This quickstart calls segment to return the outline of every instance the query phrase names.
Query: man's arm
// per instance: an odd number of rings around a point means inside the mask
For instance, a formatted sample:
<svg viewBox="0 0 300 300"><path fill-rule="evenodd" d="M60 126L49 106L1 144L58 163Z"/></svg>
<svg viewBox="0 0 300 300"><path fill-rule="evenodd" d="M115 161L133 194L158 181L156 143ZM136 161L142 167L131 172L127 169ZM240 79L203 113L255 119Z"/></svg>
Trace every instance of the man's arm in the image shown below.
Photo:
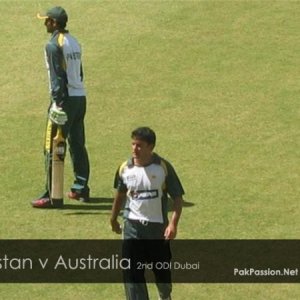
<svg viewBox="0 0 300 300"><path fill-rule="evenodd" d="M177 233L177 228L181 214L182 210L182 205L183 201L182 196L178 196L173 198L174 203L173 210L174 210L170 220L169 224L166 229L164 235L166 240L167 239L173 239L176 237Z"/></svg>
<svg viewBox="0 0 300 300"><path fill-rule="evenodd" d="M118 233L116 234L121 234L122 231L121 228L120 224L117 219L122 207L122 205L124 201L126 198L126 192L123 192L117 191L115 195L115 196L112 208L110 223L111 225L112 231Z"/></svg>
<svg viewBox="0 0 300 300"><path fill-rule="evenodd" d="M165 231L165 239L173 239L176 237L177 233L177 228L179 220L181 215L183 203L183 200L184 190L178 176L177 175L173 167L169 162L165 161L167 168L168 171L166 179L166 185L168 194L170 195L173 200L173 214L172 214L170 222Z"/></svg>
<svg viewBox="0 0 300 300"><path fill-rule="evenodd" d="M63 68L63 57L62 50L58 48L55 44L49 43L46 46L46 52L47 60L49 71L51 91L52 100L59 106L65 100L68 95L67 86L67 82L66 73Z"/></svg>

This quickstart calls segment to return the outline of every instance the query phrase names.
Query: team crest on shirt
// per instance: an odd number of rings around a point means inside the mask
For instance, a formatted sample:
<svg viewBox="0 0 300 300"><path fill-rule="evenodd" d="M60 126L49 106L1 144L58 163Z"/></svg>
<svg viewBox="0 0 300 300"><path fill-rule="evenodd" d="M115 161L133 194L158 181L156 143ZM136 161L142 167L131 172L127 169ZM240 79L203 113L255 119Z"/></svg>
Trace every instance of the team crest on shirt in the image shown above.
<svg viewBox="0 0 300 300"><path fill-rule="evenodd" d="M129 175L127 176L126 177L126 181L129 182L135 182L137 178L136 175Z"/></svg>

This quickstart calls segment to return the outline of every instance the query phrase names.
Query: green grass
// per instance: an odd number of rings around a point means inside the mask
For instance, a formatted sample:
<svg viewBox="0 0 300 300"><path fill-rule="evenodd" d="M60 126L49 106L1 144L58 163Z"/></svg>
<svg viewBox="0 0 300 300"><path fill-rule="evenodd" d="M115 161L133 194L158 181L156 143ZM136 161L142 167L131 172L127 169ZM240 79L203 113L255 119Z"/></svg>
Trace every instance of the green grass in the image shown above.
<svg viewBox="0 0 300 300"><path fill-rule="evenodd" d="M299 184L299 115L300 57L299 20L300 2L293 1L60 1L70 14L69 30L82 41L86 84L88 95L88 111L86 119L87 142L91 163L91 193L98 201L89 205L82 205L66 200L66 209L49 211L31 209L29 202L43 190L44 178L42 152L46 110L48 103L47 78L43 59L43 48L48 37L42 22L35 18L36 13L52 6L52 1L1 1L1 39L0 50L2 62L0 127L1 137L0 180L1 186L0 239L74 239L118 239L110 230L108 222L113 194L112 181L116 168L130 153L130 131L138 125L149 125L157 132L158 142L156 151L173 163L186 189L185 200L192 204L184 207L178 238L187 239L204 239L245 238L256 239L299 238L300 229ZM93 284L69 285L58 284L1 284L0 299L123 299L122 284ZM174 284L174 299L283 299L299 299L300 289L295 285L236 285ZM66 161L66 191L72 180L70 161ZM151 296L156 299L155 285L150 285Z"/></svg>

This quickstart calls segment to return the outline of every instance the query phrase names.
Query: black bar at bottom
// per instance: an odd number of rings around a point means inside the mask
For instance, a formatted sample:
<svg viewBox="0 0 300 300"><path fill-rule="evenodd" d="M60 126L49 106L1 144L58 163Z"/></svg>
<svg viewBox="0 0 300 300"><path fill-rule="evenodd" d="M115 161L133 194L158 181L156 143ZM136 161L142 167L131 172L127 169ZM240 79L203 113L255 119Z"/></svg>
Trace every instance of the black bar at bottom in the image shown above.
<svg viewBox="0 0 300 300"><path fill-rule="evenodd" d="M122 258L122 240L0 240L0 283L123 283L122 271L135 267L145 271L148 282L155 282L152 274L153 268L162 269L170 268L173 283L300 283L300 240L175 240L170 242L172 257L171 262L135 262Z"/></svg>

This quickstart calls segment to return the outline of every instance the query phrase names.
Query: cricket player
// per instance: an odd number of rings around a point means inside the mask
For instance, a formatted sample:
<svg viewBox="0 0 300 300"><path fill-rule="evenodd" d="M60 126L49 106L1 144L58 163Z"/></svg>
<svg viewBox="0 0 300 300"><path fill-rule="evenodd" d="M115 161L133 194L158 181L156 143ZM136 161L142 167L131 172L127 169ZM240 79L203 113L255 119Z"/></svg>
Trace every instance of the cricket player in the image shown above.
<svg viewBox="0 0 300 300"><path fill-rule="evenodd" d="M126 299L131 300L145 300L149 299L147 288L144 275L145 269L150 268L154 272L156 284L159 292L159 299L170 300L172 288L170 268L157 268L157 263L166 265L170 262L171 254L169 240L176 238L178 223L181 215L184 190L178 177L172 165L153 151L156 141L156 136L154 131L148 127L139 127L131 133L132 143L132 157L120 166L115 176L114 186L116 190L110 219L112 231L120 234L122 230L120 224L117 219L121 209L123 201L126 200L124 211L123 247L122 254L133 262L133 268L123 271L125 285ZM168 194L173 200L173 212L169 223L168 220Z"/></svg>
<svg viewBox="0 0 300 300"><path fill-rule="evenodd" d="M51 168L51 142L56 133L57 125L62 126L63 137L67 139L72 162L75 180L68 195L69 198L86 202L89 202L89 188L88 184L90 171L88 154L85 145L85 136L84 121L86 110L86 94L83 82L82 55L81 47L76 38L72 36L66 28L68 20L68 16L65 10L61 7L53 7L43 15L38 14L38 18L43 20L47 31L51 37L45 48L45 57L49 78L50 96L49 119L47 124L45 144L46 168L47 177L46 184L46 190L42 196L32 202L32 206L38 208L49 208L54 206L50 201L51 175L49 171Z"/></svg>

